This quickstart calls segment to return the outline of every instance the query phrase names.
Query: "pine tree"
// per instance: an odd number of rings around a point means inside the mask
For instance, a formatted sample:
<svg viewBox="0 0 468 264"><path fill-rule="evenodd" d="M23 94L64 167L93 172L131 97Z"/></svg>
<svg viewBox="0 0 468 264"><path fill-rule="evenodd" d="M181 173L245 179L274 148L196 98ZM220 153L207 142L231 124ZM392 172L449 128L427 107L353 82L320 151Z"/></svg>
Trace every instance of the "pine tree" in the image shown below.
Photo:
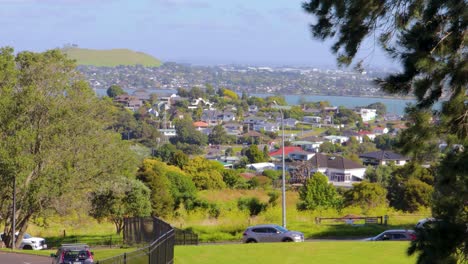
<svg viewBox="0 0 468 264"><path fill-rule="evenodd" d="M306 11L316 17L316 23L310 26L313 36L322 40L335 39L331 52L337 55L338 64L348 66L353 63L360 46L365 39L371 37L378 40L378 45L382 48L395 60L401 63L402 71L376 81L384 91L393 94L416 96L417 103L411 110L416 128L410 128L405 134L404 150L412 152L417 160L425 160L433 138L446 140L449 145L447 155L439 159L435 181L432 208L434 217L441 220L422 231L417 240L411 244L408 254L419 253L417 263L457 263L466 262L468 253L467 230L468 216L466 209L468 198L468 109L467 84L468 80L467 45L468 2L464 0L410 0L404 1L382 0L310 0L302 5ZM422 118L441 97L445 99L441 110L437 111L435 118ZM356 67L362 69L363 60L358 60Z"/></svg>

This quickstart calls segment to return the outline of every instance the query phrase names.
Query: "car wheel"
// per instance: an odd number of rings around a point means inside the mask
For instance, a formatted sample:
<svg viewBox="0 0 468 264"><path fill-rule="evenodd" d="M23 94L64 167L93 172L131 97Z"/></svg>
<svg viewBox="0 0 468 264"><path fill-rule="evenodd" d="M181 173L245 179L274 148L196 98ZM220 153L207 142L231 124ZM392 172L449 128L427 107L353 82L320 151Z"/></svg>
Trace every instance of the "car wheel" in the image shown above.
<svg viewBox="0 0 468 264"><path fill-rule="evenodd" d="M32 246L28 245L25 245L23 248L23 250L32 250Z"/></svg>
<svg viewBox="0 0 468 264"><path fill-rule="evenodd" d="M292 242L294 241L290 238L285 238L284 237L283 242Z"/></svg>
<svg viewBox="0 0 468 264"><path fill-rule="evenodd" d="M258 242L254 239L250 239L245 242L247 243L256 243Z"/></svg>

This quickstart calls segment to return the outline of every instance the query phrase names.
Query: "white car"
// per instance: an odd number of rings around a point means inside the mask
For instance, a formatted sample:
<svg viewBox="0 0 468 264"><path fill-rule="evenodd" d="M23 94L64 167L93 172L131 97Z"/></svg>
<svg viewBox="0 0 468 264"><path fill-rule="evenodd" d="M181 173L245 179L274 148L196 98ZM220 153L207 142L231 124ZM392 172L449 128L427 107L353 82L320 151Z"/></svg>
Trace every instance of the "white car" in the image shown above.
<svg viewBox="0 0 468 264"><path fill-rule="evenodd" d="M23 239L19 247L19 249L30 250L38 250L47 249L47 245L44 238L36 237L34 237L27 233L26 232L23 236ZM3 237L3 233L1 233L0 236L0 238ZM16 236L18 236L18 232L16 232Z"/></svg>

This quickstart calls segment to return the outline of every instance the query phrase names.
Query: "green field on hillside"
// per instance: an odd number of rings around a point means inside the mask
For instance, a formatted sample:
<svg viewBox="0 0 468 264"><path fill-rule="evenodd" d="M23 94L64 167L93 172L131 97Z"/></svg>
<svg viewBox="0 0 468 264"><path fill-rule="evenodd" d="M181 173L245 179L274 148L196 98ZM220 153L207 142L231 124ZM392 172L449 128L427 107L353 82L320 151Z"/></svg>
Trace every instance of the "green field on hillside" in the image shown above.
<svg viewBox="0 0 468 264"><path fill-rule="evenodd" d="M406 242L367 242L361 241L357 242L351 241L328 241L324 242L284 243L235 244L194 246L175 246L175 263L180 264L208 264L213 263L234 264L239 263L250 264L259 264L266 263L270 264L301 263L312 263L331 264L342 263L351 264L355 263L364 264L399 264L414 263L416 258L406 256L406 250L409 244Z"/></svg>
<svg viewBox="0 0 468 264"><path fill-rule="evenodd" d="M97 50L92 49L72 48L67 48L62 50L71 58L76 60L78 65L82 65L105 66L111 67L121 65L137 65L137 64L150 67L157 67L161 65L161 61L147 54L126 49Z"/></svg>

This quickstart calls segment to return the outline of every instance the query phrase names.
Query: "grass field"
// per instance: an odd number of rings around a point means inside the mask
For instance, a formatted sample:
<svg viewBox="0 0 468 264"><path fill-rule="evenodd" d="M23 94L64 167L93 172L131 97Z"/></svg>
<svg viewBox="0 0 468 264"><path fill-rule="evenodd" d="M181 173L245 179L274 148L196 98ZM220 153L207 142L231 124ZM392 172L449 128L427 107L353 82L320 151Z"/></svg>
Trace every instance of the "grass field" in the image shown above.
<svg viewBox="0 0 468 264"><path fill-rule="evenodd" d="M408 246L408 242L351 242L349 241L343 242L329 241L325 242L285 243L233 244L221 245L187 246L175 246L175 263L180 264L209 264L213 263L234 264L240 263L249 264L259 264L266 263L270 264L307 263L334 264L340 263L347 264L359 263L360 264L404 264L415 263L415 257L407 257L406 250Z"/></svg>
<svg viewBox="0 0 468 264"><path fill-rule="evenodd" d="M161 61L147 54L126 49L97 50L90 49L72 48L68 48L63 51L71 58L76 60L78 65L84 65L105 66L112 67L120 65L135 65L139 64L144 66L153 67L157 67L161 65Z"/></svg>

